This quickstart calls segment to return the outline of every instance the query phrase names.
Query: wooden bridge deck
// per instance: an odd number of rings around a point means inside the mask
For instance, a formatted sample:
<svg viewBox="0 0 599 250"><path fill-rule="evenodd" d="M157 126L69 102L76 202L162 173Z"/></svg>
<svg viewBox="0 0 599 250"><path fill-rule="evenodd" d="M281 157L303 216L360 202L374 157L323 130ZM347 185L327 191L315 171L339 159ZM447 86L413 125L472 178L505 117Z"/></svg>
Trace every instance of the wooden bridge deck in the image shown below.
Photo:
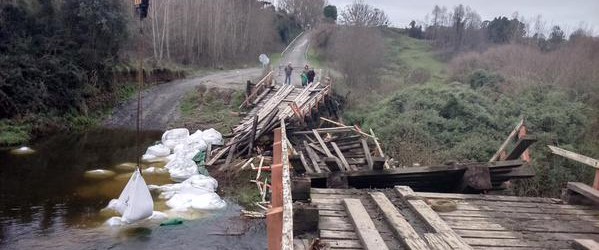
<svg viewBox="0 0 599 250"><path fill-rule="evenodd" d="M434 193L413 192L408 186L399 186L394 189L373 190L353 189L311 189L311 203L317 206L319 215L318 237L333 249L572 249L573 239L589 239L599 241L599 210L590 206L564 204L561 200L548 198ZM296 239L296 249L303 249L302 240ZM376 242L380 238L385 244Z"/></svg>

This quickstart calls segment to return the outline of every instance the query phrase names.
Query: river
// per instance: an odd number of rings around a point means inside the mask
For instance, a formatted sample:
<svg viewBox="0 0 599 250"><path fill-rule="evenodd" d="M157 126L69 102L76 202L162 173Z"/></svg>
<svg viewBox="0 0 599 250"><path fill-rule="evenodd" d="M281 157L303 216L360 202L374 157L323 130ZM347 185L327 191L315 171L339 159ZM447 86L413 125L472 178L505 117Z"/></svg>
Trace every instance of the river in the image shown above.
<svg viewBox="0 0 599 250"><path fill-rule="evenodd" d="M99 212L110 200L117 197L130 176L114 167L125 162L134 162L137 154L135 144L135 131L114 129L96 129L91 131L54 135L40 140L30 146L37 152L29 155L12 155L8 149L0 149L0 249L214 249L266 249L266 240L265 223L261 220L250 220L239 217L241 207L225 197L228 205L225 209L214 211L199 211L195 219L185 221L182 225L162 226L155 224L147 224L125 227L110 227L103 224L110 217ZM94 169L105 169L115 171L117 175L105 180L90 179L84 177L85 172ZM143 131L141 143L143 149L160 139L161 131ZM144 176L149 184L161 184L170 183L169 178ZM155 209L159 209L161 205L155 205Z"/></svg>

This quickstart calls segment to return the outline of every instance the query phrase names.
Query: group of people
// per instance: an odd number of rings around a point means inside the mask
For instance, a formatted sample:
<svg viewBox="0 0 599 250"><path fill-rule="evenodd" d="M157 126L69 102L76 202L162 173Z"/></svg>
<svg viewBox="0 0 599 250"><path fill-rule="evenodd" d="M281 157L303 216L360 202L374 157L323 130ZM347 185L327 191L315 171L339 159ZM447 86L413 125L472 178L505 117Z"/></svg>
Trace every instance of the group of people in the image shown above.
<svg viewBox="0 0 599 250"><path fill-rule="evenodd" d="M310 68L309 65L305 65L305 66L301 74L300 74L302 86L306 86L314 81L316 74L313 68ZM291 76L293 69L291 62L284 68L285 74L285 79L284 83L287 84L291 84Z"/></svg>

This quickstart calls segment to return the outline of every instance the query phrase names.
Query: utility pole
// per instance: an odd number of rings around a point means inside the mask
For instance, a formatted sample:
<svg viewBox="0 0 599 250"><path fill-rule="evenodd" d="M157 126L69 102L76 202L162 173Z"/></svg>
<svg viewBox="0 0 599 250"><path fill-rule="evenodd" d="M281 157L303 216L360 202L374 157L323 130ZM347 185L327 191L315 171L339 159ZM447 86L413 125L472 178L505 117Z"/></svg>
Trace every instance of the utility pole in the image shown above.
<svg viewBox="0 0 599 250"><path fill-rule="evenodd" d="M142 106L141 102L142 100L141 92L144 84L144 80L143 63L144 56L143 23L143 19L147 17L149 6L149 0L134 0L135 10L140 22L140 27L139 32L140 36L138 50L139 69L138 70L137 110L136 125L136 142L137 161L137 165L140 175L142 174L141 161L141 152L140 147Z"/></svg>

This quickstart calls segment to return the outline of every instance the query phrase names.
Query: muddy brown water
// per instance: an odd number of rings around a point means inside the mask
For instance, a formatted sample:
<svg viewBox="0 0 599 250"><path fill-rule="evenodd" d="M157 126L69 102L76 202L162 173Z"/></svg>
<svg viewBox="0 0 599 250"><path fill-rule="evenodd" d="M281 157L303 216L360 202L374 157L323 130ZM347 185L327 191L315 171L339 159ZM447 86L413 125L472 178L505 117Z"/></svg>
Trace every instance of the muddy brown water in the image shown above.
<svg viewBox="0 0 599 250"><path fill-rule="evenodd" d="M101 214L99 210L106 206L110 199L116 198L128 180L128 174L114 167L120 163L136 161L135 131L112 129L100 129L86 132L55 135L30 145L37 152L30 155L13 155L6 149L0 149L0 249L266 249L266 235L264 222L260 220L247 220L239 217L241 207L225 197L227 208L216 211L201 211L197 219L185 221L182 225L168 226L160 226L156 224L148 224L125 227L110 227L103 224L110 216ZM102 180L84 178L84 172L92 169L105 169L115 171L117 176ZM161 138L161 131L144 131L142 135L142 150ZM168 177L152 176L145 175L148 184L160 184L169 183Z"/></svg>

